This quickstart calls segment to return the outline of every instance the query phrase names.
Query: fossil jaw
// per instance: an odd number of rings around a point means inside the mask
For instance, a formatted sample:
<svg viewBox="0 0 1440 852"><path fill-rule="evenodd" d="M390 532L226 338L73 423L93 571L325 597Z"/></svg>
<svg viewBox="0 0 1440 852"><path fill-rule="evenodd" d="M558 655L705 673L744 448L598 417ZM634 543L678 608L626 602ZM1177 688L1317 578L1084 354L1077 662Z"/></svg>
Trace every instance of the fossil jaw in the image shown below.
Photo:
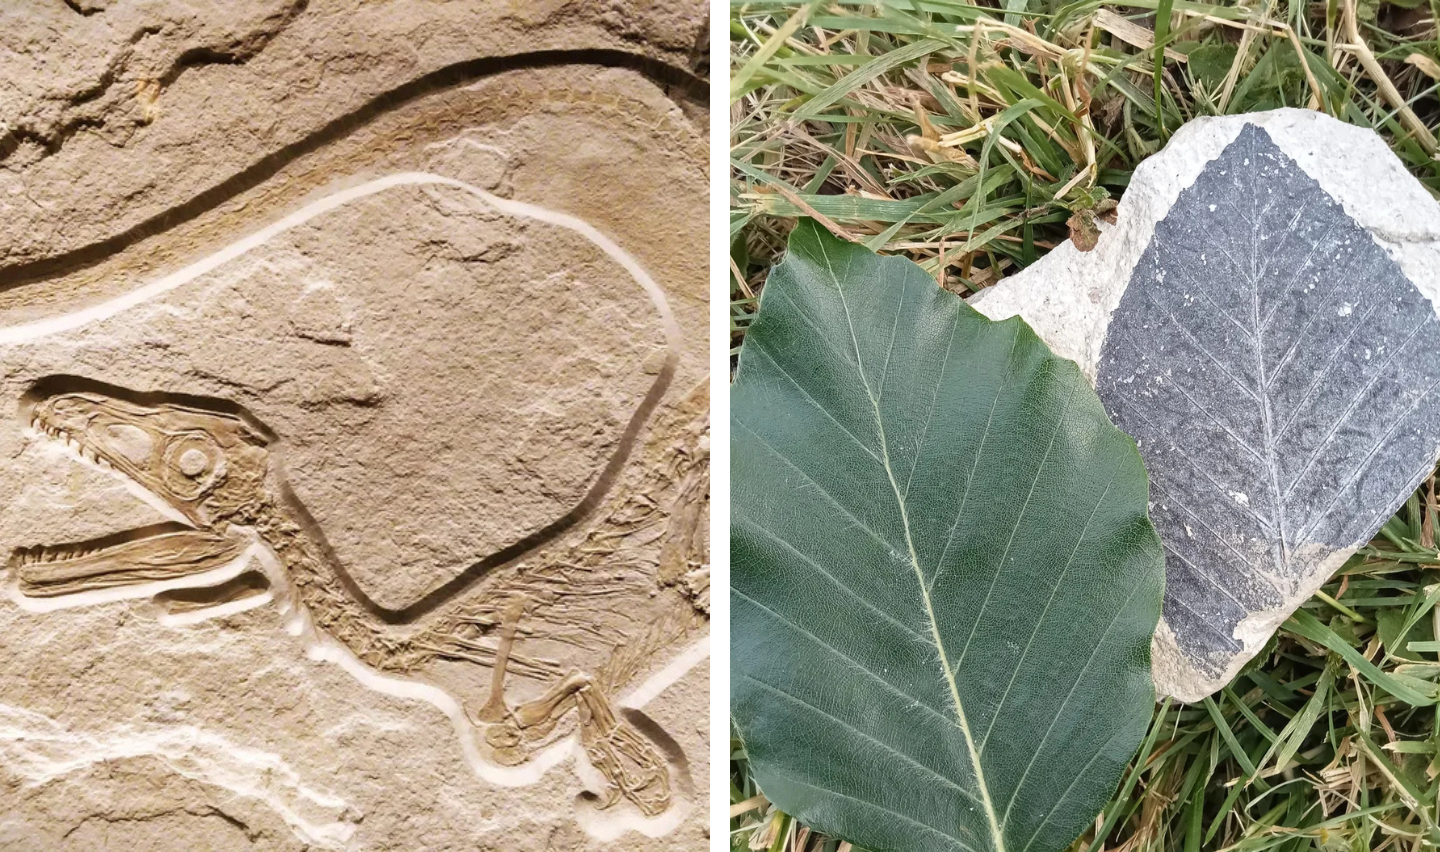
<svg viewBox="0 0 1440 852"><path fill-rule="evenodd" d="M114 469L113 464L106 458L99 455L93 448L86 445L61 428L47 424L37 415L32 420L30 425L32 429L75 450L86 460L96 464L105 469Z"/></svg>
<svg viewBox="0 0 1440 852"><path fill-rule="evenodd" d="M226 514L248 499L265 470L265 439L238 416L169 402L125 398L118 390L115 394L97 391L61 392L30 399L25 405L31 429L75 452L81 459L121 475L144 491L151 501L184 521L130 530L89 541L21 548L13 552L8 563L23 594L35 597L54 597L102 588L162 581L210 571L241 558L250 540L227 532Z"/></svg>
<svg viewBox="0 0 1440 852"><path fill-rule="evenodd" d="M157 532L141 529L84 542L16 549L7 566L17 575L21 593L31 597L53 597L118 586L163 581L220 568L241 557L250 543L242 537L221 535L211 531L166 527Z"/></svg>

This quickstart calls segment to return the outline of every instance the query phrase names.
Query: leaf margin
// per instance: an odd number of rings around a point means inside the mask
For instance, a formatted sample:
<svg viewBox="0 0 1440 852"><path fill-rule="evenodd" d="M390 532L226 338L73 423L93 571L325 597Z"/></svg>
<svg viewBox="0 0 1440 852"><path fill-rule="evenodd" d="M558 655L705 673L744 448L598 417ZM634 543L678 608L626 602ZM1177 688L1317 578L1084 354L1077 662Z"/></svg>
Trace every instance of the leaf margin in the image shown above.
<svg viewBox="0 0 1440 852"><path fill-rule="evenodd" d="M769 314L763 310L766 296L779 281L786 280L786 276L795 274L797 267L803 267L808 261L795 249L806 240L813 241L816 246L823 246L824 241L830 241L832 246L842 247L846 251L864 251L877 259L878 266L894 269L902 275L919 273L942 299L952 299L955 307L968 321L978 321L988 327L1001 328L1012 327L1016 346L1020 346L1022 341L1026 347L1043 353L1042 362L1054 371L1066 374L1066 379L1094 399L1088 399L1091 414L1098 414L1099 419L1109 431L1111 439L1124 446L1128 461L1138 473L1144 485L1143 494L1148 496L1148 478L1134 441L1114 427L1105 413L1103 406L1079 368L1073 361L1056 356L1025 322L1017 316L996 322L988 319L960 299L940 289L932 279L911 262L901 257L882 257L874 255L859 246L839 240L809 220L802 220L791 236L790 249L782 262L771 270L771 280L761 295L761 306L750 328L746 344L740 351L740 362L735 375L732 390L732 398L735 388L741 388L747 374L746 366L750 359L747 353L751 341L765 339ZM1148 519L1148 511L1142 498L1139 519L1148 533L1147 548L1150 554L1151 572L1154 578L1150 592L1147 618L1152 632L1160 614L1160 602L1163 591L1164 572L1159 539ZM1134 736L1124 756L1119 758L1119 767L1116 771L1113 787L1119 783L1121 770L1143 738L1149 719L1154 697L1153 686L1149 678L1149 643L1147 640L1142 651L1144 657L1145 687L1149 692L1148 700L1136 704L1141 712L1135 714ZM946 677L954 702L954 709L964 733L968 753L971 757L971 766L978 771L976 776L983 779L983 744L977 753L964 708L965 702L961 700L949 663L945 661ZM986 816L991 829L991 845L984 848L1005 852L1005 831L1007 824L1006 819L997 819L996 808L989 800L989 790L981 780L981 789L987 811ZM910 557L909 561L923 594L927 585L911 538L908 519L904 525ZM892 489L892 496L904 512L904 497L895 478L893 467L886 461L876 458L884 467ZM939 628L933 607L927 599L927 622L933 631L936 647L944 657L944 640L939 634ZM875 411L877 431L883 433L883 420L875 396L865 380L866 393ZM859 342L854 338L854 325L851 321L851 340L857 360L852 366L863 376L865 371L859 362L864 360L861 355ZM752 751L751 762L764 788L767 774L763 759L758 759ZM823 830L823 820L808 819L804 807L785 809ZM1074 835L1078 835L1090 821L1091 814L1082 819L1072 821ZM733 718L737 735L749 746L744 725L738 718ZM1024 849L1028 850L1049 818L1035 828ZM1113 740L1096 749L1096 757L1091 759L1091 764L1113 744ZM1136 589L1116 613L1116 619L1129 606L1129 602L1140 589ZM833 264L829 275L841 292L841 301L844 302L843 289L834 273ZM1024 783L1024 778L1013 792L1009 805L1013 806ZM888 442L881 436L880 447L888 458ZM733 711L735 704L735 680L732 678L732 717L736 717ZM1104 795L1092 796L1096 801L1096 810L1104 800ZM732 518L732 539L736 528L734 518L740 517L740 513L733 513ZM890 280L899 276L878 275L881 280ZM790 778L786 781L804 784L800 779ZM732 425L735 421L735 407L732 405ZM850 437L863 446L862 442L852 434ZM817 408L831 414L817 403ZM738 672L740 667L733 667L732 672ZM1079 677L1072 691L1079 686ZM732 430L732 445L736 430ZM848 318L849 310L847 304L845 311ZM1079 781L1078 776L1070 789ZM1070 794L1068 789L1062 800ZM732 470L735 462L732 454ZM999 574L1004 572L997 571L997 583ZM1083 535L1076 545L1083 541ZM732 623L735 617L732 609ZM1040 626L1037 621L1036 632ZM735 637L732 631L732 643ZM1034 633L1030 640L1034 642ZM919 460L917 449L917 465Z"/></svg>

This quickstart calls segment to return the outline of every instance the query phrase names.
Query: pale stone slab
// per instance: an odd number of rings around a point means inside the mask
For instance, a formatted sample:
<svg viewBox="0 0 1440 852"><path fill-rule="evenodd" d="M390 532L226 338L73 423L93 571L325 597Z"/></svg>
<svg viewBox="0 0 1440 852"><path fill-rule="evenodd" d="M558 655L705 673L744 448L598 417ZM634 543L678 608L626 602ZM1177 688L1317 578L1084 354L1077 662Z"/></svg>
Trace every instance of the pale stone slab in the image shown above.
<svg viewBox="0 0 1440 852"><path fill-rule="evenodd" d="M1165 614L1154 645L1158 691L1192 702L1218 689L1258 652L1277 626L1377 530L1433 469L1440 450L1440 209L1376 135L1315 113L1283 109L1263 114L1198 120L1181 128L1165 149L1138 168L1119 208L1119 218L1089 254L1067 245L973 301L994 319L1020 314L1060 353L1078 360L1118 425L1136 439L1151 478L1151 514L1167 550Z"/></svg>
<svg viewBox="0 0 1440 852"><path fill-rule="evenodd" d="M708 653L707 132L687 58L703 27L704 5L420 3L203 4L81 1L28 18L6 7L0 41L52 56L103 46L111 62L68 65L65 79L20 70L0 88L0 408L0 847L22 848L697 849L707 842ZM141 51L125 47L131 33L156 27ZM227 148L217 127L245 137Z"/></svg>

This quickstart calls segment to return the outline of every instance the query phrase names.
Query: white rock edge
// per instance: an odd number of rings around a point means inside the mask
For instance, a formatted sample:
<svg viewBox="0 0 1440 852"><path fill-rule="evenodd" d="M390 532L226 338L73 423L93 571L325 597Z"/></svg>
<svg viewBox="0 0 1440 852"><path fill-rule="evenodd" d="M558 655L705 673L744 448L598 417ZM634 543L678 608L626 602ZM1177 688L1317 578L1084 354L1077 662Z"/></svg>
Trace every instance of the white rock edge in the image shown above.
<svg viewBox="0 0 1440 852"><path fill-rule="evenodd" d="M56 719L27 709L0 703L0 754L4 754L6 767L36 785L109 761L153 756L179 775L212 785L244 798L258 800L276 812L302 841L324 849L348 849L357 827L353 819L354 812L342 798L306 785L293 767L277 754L240 745L218 734L193 725L169 726L138 730L128 726L97 733L74 732Z"/></svg>
<svg viewBox="0 0 1440 852"><path fill-rule="evenodd" d="M1216 158L1247 123L1265 128L1277 146L1336 200L1356 223L1367 230L1440 314L1440 208L1377 134L1309 110L1283 109L1263 113L1196 119L1182 126L1163 150L1139 164L1123 197L1115 226L1105 226L1095 250L1083 253L1068 241L1028 268L971 298L970 305L994 320L1020 315L1060 356L1075 360L1093 384L1109 320L1129 282L1131 271L1152 238L1155 227L1210 161Z"/></svg>
<svg viewBox="0 0 1440 852"><path fill-rule="evenodd" d="M366 688L387 696L430 704L449 717L466 760L478 777L498 786L526 786L538 782L549 770L574 756L579 774L595 779L574 734L553 743L521 766L505 767L484 760L461 701L434 685L385 675L364 663L341 643L315 629L309 614L295 596L287 572L252 529L253 545L233 563L183 578L45 599L29 598L19 591L18 578L0 570L0 589L5 597L25 611L44 612L151 597L166 590L210 586L237 577L251 562L261 565L273 591L253 599L167 618L166 624L191 624L244 611L278 600L288 633L301 639L309 658L338 665ZM112 299L62 315L0 328L0 346L24 343L80 329L149 302L210 273L288 231L354 201L404 186L445 186L464 191L506 215L532 219L575 232L593 243L621 266L645 292L659 315L671 354L680 352L683 338L664 291L630 254L593 226L577 217L528 203L502 198L465 182L427 172L399 172L332 191L271 224L190 265ZM251 782L240 783L217 761L197 761L209 769L195 776L244 796L259 798L276 811L302 840L331 849L345 849L356 827L346 819L317 825ZM656 838L677 829L694 805L679 795L670 809L652 819L624 801L603 812L591 809L579 821L588 834L607 842L631 830ZM107 738L103 747L86 734L65 734L72 746L95 747L93 753L67 752L61 761L46 762L34 777L50 778L115 756L164 755L171 738L151 732ZM617 702L623 707L642 708L710 656L709 636L695 642ZM224 750L241 762L285 766L280 756L230 747ZM114 474L149 505L171 517L175 513L119 474ZM290 786L305 799L340 806L341 800L311 791L296 781ZM42 719L53 732L60 724L26 710L0 705L0 713L18 713ZM191 729L178 741L189 742L203 732ZM77 453L62 451L81 463L92 464ZM0 726L0 741L10 731Z"/></svg>
<svg viewBox="0 0 1440 852"><path fill-rule="evenodd" d="M1376 133L1316 112L1289 108L1254 114L1201 118L1182 125L1163 150L1139 164L1123 197L1115 226L1105 226L1095 250L1082 253L1068 240L1028 268L971 298L970 304L992 320L1020 315L1059 356L1075 360L1093 385L1110 319L1130 281L1130 274L1153 236L1156 225L1203 170L1249 123L1265 128L1275 144L1313 179L1384 249L1440 316L1440 207ZM1230 681L1263 645L1298 603L1311 597L1355 549L1336 552L1280 608L1251 614L1236 628L1235 637L1245 648L1216 679L1201 677L1179 654L1168 626L1162 620L1152 647L1153 671L1158 696L1170 695L1184 702L1197 702Z"/></svg>

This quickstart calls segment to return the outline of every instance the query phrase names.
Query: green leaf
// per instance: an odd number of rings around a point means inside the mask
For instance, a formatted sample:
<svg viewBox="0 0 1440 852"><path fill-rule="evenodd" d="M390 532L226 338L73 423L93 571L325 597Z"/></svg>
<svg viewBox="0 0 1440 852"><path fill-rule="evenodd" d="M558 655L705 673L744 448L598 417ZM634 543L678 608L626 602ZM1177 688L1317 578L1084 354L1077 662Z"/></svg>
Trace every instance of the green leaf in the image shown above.
<svg viewBox="0 0 1440 852"><path fill-rule="evenodd" d="M1032 852L1063 849L1096 817L1146 731L1154 705L1148 653L1163 590L1163 552L1146 515L1147 479L1133 442L1110 424L1099 401L1073 362L1057 358L1020 319L990 322L905 259L880 257L804 221L793 232L786 261L771 273L742 350L732 397L732 714L760 787L775 805L818 829L874 850L958 850Z"/></svg>
<svg viewBox="0 0 1440 852"><path fill-rule="evenodd" d="M1235 59L1237 48L1234 44L1205 44L1188 53L1188 69L1195 79L1212 92L1218 90Z"/></svg>

